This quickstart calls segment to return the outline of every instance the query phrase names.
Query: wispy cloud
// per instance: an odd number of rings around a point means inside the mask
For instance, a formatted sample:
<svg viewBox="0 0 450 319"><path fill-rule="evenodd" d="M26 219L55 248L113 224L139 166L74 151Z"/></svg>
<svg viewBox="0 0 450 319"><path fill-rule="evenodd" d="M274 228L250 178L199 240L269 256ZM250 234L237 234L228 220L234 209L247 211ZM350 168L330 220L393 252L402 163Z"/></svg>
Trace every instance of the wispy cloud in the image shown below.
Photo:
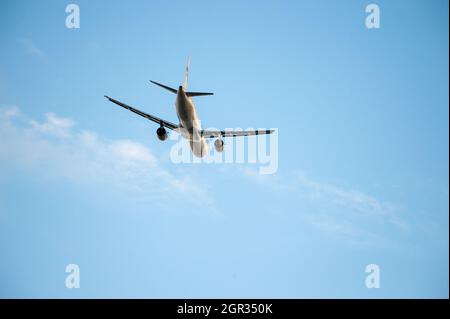
<svg viewBox="0 0 450 319"><path fill-rule="evenodd" d="M280 190L289 197L289 201L294 201L289 205L298 207L298 218L307 224L321 231L350 240L354 243L365 243L386 242L384 232L388 226L404 232L408 232L411 227L410 223L403 217L404 207L379 199L360 190L348 189L335 185L318 181L309 177L305 174L298 171L284 177L281 173L273 176L269 179L264 176L260 176L257 172L250 168L242 168L242 172L244 176L265 187L275 190Z"/></svg>
<svg viewBox="0 0 450 319"><path fill-rule="evenodd" d="M347 189L333 185L319 182L309 178L303 173L296 172L294 181L303 189L303 194L313 201L318 201L343 208L351 214L363 217L384 218L389 222L403 229L408 229L408 224L398 215L403 208L399 205L396 205L376 198L361 191L352 189Z"/></svg>
<svg viewBox="0 0 450 319"><path fill-rule="evenodd" d="M362 227L353 221L349 220L348 217L339 217L332 213L319 213L317 212L313 214L306 214L301 217L302 221L319 230L327 233L334 237L343 239L353 244L364 245L383 244L387 242L387 238L377 233Z"/></svg>
<svg viewBox="0 0 450 319"><path fill-rule="evenodd" d="M24 49L27 54L38 57L39 58L45 58L46 56L45 52L39 48L37 46L34 42L34 41L28 38L19 38L21 39L17 39L17 41L22 48Z"/></svg>
<svg viewBox="0 0 450 319"><path fill-rule="evenodd" d="M154 204L163 206L176 201L182 200L194 205L201 205L211 211L216 213L213 197L209 194L207 185L199 185L198 181L186 174L182 178L175 176L165 169L147 146L127 139L111 140L99 136L96 132L76 129L74 120L68 118L60 117L53 113L47 113L43 121L28 118L16 108L0 108L0 133L2 137L0 144L0 160L47 177L60 178L70 182L79 184L97 191L101 189L118 190L140 201L150 201Z"/></svg>
<svg viewBox="0 0 450 319"><path fill-rule="evenodd" d="M30 120L31 125L35 130L39 132L48 134L53 135L60 138L65 138L70 137L71 132L72 128L75 124L73 120L69 118L64 118L56 116L53 112L45 113L46 121L42 123L34 120Z"/></svg>

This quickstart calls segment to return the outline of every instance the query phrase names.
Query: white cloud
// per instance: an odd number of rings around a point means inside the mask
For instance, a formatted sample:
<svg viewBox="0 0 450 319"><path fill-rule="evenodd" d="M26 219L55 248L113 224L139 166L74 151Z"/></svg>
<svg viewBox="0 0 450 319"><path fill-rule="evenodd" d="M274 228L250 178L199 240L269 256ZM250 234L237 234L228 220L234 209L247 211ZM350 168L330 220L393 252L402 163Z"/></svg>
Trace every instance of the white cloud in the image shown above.
<svg viewBox="0 0 450 319"><path fill-rule="evenodd" d="M68 118L59 117L50 112L45 114L46 120L44 123L40 123L34 120L31 120L30 123L36 130L42 133L46 133L61 138L66 138L70 136L71 130L75 123L72 119Z"/></svg>
<svg viewBox="0 0 450 319"><path fill-rule="evenodd" d="M33 40L26 38L22 38L17 40L18 42L25 51L27 53L31 55L35 56L39 58L45 58L46 56L45 52L41 50L41 49L37 47Z"/></svg>
<svg viewBox="0 0 450 319"><path fill-rule="evenodd" d="M15 116L19 115L20 111L20 109L16 106L11 106L4 109L4 111L3 116L7 118L15 117Z"/></svg>
<svg viewBox="0 0 450 319"><path fill-rule="evenodd" d="M333 237L345 240L353 245L362 246L366 247L372 245L384 245L390 242L388 238L371 230L362 227L345 217L336 216L336 214L324 213L316 213L314 214L306 214L301 217L302 221L315 228L328 234Z"/></svg>
<svg viewBox="0 0 450 319"><path fill-rule="evenodd" d="M304 173L296 172L284 177L280 173L269 178L259 175L256 170L249 168L243 168L241 173L253 181L265 187L283 192L294 201L293 207L297 201L298 217L304 222L320 230L331 234L349 239L353 242L367 243L384 242L382 234L387 226L403 231L409 231L411 227L409 222L402 215L404 207L381 200L360 190L348 189L318 181L308 177Z"/></svg>
<svg viewBox="0 0 450 319"><path fill-rule="evenodd" d="M379 199L362 191L342 188L337 186L319 182L308 177L302 173L295 174L294 182L297 189L301 191L303 198L313 202L316 209L310 214L304 218L305 221L322 230L344 236L355 242L359 240L366 243L376 241L380 242L384 240L382 235L385 231L387 227L393 227L397 230L406 231L410 231L410 225L401 215L403 207Z"/></svg>
<svg viewBox="0 0 450 319"><path fill-rule="evenodd" d="M95 132L76 130L74 121L69 118L60 117L52 113L46 113L44 121L30 120L20 113L18 108L5 108L0 111L0 133L2 137L0 144L0 160L9 164L28 170L45 178L60 178L72 183L81 184L83 187L97 192L99 189L118 190L140 201L151 201L155 204L166 205L174 201L180 200L201 206L215 213L214 200L208 192L206 185L198 185L198 181L186 174L181 178L172 174L161 165L147 146L127 139L117 140L110 140L100 137Z"/></svg>
<svg viewBox="0 0 450 319"><path fill-rule="evenodd" d="M304 194L313 200L322 201L349 209L350 211L355 212L360 215L371 216L383 216L388 218L392 221L396 220L395 216L400 207L394 205L380 200L361 191L355 190L350 190L324 183L318 182L307 177L302 173L297 173L295 181L303 188Z"/></svg>

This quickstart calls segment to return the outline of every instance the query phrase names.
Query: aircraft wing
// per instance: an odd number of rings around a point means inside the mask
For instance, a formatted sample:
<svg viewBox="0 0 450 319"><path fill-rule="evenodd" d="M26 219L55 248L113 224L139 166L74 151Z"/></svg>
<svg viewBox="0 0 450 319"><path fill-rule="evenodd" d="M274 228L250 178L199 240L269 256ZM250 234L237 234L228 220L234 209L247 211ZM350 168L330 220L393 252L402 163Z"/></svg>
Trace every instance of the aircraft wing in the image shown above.
<svg viewBox="0 0 450 319"><path fill-rule="evenodd" d="M110 101L126 109L152 121L172 130L176 130L179 126L174 124L170 122L157 117L146 113L139 110L123 103L110 97L105 95L106 98Z"/></svg>
<svg viewBox="0 0 450 319"><path fill-rule="evenodd" d="M270 134L274 132L274 130L259 130L237 131L219 131L205 130L201 130L201 135L206 138L223 137L231 137L248 136Z"/></svg>

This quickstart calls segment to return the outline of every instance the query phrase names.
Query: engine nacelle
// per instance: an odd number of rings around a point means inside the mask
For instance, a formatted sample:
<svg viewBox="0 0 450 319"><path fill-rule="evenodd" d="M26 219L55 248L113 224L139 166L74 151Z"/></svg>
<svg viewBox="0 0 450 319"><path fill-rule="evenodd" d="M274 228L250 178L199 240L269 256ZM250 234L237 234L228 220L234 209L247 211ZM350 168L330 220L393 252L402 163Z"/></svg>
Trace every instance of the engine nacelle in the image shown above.
<svg viewBox="0 0 450 319"><path fill-rule="evenodd" d="M224 144L223 140L219 139L216 139L214 143L214 146L217 152L223 152L224 148Z"/></svg>
<svg viewBox="0 0 450 319"><path fill-rule="evenodd" d="M158 139L162 141L165 141L168 137L168 135L166 129L163 127L159 127L156 132L157 134Z"/></svg>

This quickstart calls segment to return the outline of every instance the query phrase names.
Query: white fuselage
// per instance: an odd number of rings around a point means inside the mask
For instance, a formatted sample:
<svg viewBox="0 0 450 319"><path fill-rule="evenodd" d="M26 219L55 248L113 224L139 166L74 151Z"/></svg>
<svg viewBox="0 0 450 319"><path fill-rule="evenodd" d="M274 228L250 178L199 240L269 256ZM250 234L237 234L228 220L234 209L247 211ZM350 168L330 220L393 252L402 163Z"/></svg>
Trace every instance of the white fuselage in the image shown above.
<svg viewBox="0 0 450 319"><path fill-rule="evenodd" d="M208 146L205 140L201 135L201 124L198 118L194 104L192 98L186 95L182 86L178 87L177 95L175 104L176 108L176 112L179 119L180 124L179 133L185 138L189 141L191 149L194 155L198 157L202 157L207 154L208 150Z"/></svg>

